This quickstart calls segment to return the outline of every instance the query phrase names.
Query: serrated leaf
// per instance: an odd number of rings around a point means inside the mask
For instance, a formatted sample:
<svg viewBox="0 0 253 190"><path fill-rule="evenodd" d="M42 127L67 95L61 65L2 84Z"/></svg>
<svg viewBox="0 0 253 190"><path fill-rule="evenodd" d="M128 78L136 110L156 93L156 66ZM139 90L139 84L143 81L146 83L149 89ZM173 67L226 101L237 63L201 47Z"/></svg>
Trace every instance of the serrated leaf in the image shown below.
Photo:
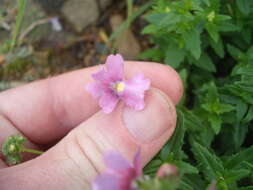
<svg viewBox="0 0 253 190"><path fill-rule="evenodd" d="M235 170L232 170L226 171L225 175L224 179L225 178L226 183L228 183L229 184L239 180L247 176L250 172L249 170L245 169L239 169Z"/></svg>
<svg viewBox="0 0 253 190"><path fill-rule="evenodd" d="M241 162L244 161L251 163L253 162L253 146L250 147L230 157L229 158L225 163L225 167L231 169L237 169L241 167L239 166L243 163Z"/></svg>
<svg viewBox="0 0 253 190"><path fill-rule="evenodd" d="M214 130L215 134L218 134L220 131L222 122L221 118L217 115L213 114L211 114L208 116L208 120L211 124L212 129Z"/></svg>
<svg viewBox="0 0 253 190"><path fill-rule="evenodd" d="M186 162L182 161L176 161L172 163L175 164L179 169L180 173L187 174L197 174L199 172L197 168Z"/></svg>
<svg viewBox="0 0 253 190"><path fill-rule="evenodd" d="M173 46L169 46L167 49L165 57L165 63L171 66L176 69L177 68L178 68L184 59L185 55L185 54L184 50L180 49L177 47Z"/></svg>
<svg viewBox="0 0 253 190"><path fill-rule="evenodd" d="M196 174L186 174L188 175L184 175L181 180L180 185L180 190L182 189L183 190L203 190L205 188L205 184L204 181L203 181L201 176Z"/></svg>
<svg viewBox="0 0 253 190"><path fill-rule="evenodd" d="M190 51L194 58L198 60L200 58L201 52L201 46L200 33L195 29L190 30L192 31L188 31L183 34L184 39L186 44L186 48L189 52Z"/></svg>
<svg viewBox="0 0 253 190"><path fill-rule="evenodd" d="M201 68L207 71L214 72L216 71L215 65L213 63L211 59L208 55L204 53L204 54L201 55L200 59L194 62L194 64L200 68Z"/></svg>
<svg viewBox="0 0 253 190"><path fill-rule="evenodd" d="M229 53L234 59L239 60L244 56L244 55L240 49L236 48L236 47L229 44L227 45L227 49Z"/></svg>
<svg viewBox="0 0 253 190"><path fill-rule="evenodd" d="M207 23L205 27L207 31L213 40L217 43L219 39L219 35L216 25L213 23Z"/></svg>
<svg viewBox="0 0 253 190"><path fill-rule="evenodd" d="M209 41L211 46L217 55L221 58L223 58L225 53L224 52L224 47L222 39L220 38L216 44L215 41L211 39Z"/></svg>
<svg viewBox="0 0 253 190"><path fill-rule="evenodd" d="M160 155L161 159L165 161L168 157L171 152L173 153L173 155L176 159L180 159L181 155L181 151L183 143L184 136L185 134L184 117L183 113L179 110L177 113L178 117L176 129L172 137L169 141L163 148Z"/></svg>
<svg viewBox="0 0 253 190"><path fill-rule="evenodd" d="M172 12L168 13L167 13L165 17L161 20L160 19L159 25L163 27L168 27L170 25L174 25L179 22L180 22L180 15L176 14Z"/></svg>
<svg viewBox="0 0 253 190"><path fill-rule="evenodd" d="M216 155L212 153L207 149L198 143L196 141L193 145L192 151L196 159L197 160L202 171L205 171L204 174L207 179L207 180L212 181L212 180L217 178L217 179L221 177L221 174L222 176L224 172L224 168L221 161Z"/></svg>
<svg viewBox="0 0 253 190"><path fill-rule="evenodd" d="M203 126L202 122L201 122L200 118L191 111L186 109L187 108L181 108L182 111L184 115L185 121L185 127L190 130L194 132L199 131L201 131L201 129Z"/></svg>
<svg viewBox="0 0 253 190"><path fill-rule="evenodd" d="M220 103L219 105L219 109L217 110L217 114L221 114L233 111L234 109L235 111L235 107L233 105Z"/></svg>

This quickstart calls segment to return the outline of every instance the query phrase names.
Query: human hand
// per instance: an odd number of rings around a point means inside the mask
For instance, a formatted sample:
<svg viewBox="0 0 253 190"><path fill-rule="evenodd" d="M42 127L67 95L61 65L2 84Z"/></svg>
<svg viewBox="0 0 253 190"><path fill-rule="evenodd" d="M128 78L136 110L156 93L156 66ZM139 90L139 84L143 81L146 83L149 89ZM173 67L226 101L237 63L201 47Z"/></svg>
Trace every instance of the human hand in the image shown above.
<svg viewBox="0 0 253 190"><path fill-rule="evenodd" d="M90 75L98 70L97 66L69 73L37 82L21 87L0 93L0 146L8 136L20 133L29 140L27 146L35 148L49 149L42 155L33 159L27 155L25 157L27 161L16 166L8 167L0 159L0 190L45 190L55 190L59 189L64 190L82 190L90 188L90 183L104 168L102 158L102 154L109 150L121 152L125 157L131 160L137 149L141 147L141 156L143 167L154 156L171 136L174 130L176 122L176 117L175 104L180 100L183 90L181 82L177 73L172 69L166 66L154 63L132 62L126 62L126 74L128 78L136 73L141 72L147 77L151 79L153 89L148 91L145 99L146 105L145 109L141 111L136 111L125 107L121 104L110 114L105 114L99 110L97 103L85 89L85 85L92 81Z"/></svg>

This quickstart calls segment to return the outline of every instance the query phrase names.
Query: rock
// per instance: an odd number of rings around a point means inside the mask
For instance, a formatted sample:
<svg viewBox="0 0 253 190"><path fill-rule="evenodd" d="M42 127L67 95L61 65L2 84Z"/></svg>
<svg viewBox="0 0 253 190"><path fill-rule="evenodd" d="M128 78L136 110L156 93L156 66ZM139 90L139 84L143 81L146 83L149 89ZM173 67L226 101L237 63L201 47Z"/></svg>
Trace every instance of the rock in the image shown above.
<svg viewBox="0 0 253 190"><path fill-rule="evenodd" d="M117 36L115 40L115 45L119 53L122 54L125 59L135 59L140 53L141 49L140 45L138 41L131 30L131 28L127 28ZM123 22L124 21L122 16L118 14L114 14L116 15L112 15L110 19L110 23L113 31L117 30L117 29Z"/></svg>
<svg viewBox="0 0 253 190"><path fill-rule="evenodd" d="M66 18L73 26L76 31L80 32L87 26L93 23L98 19L99 15L99 9L97 4L95 0L68 0L64 5L62 9L62 12Z"/></svg>
<svg viewBox="0 0 253 190"><path fill-rule="evenodd" d="M104 9L109 6L112 2L112 0L99 0L100 5L102 10L106 10Z"/></svg>

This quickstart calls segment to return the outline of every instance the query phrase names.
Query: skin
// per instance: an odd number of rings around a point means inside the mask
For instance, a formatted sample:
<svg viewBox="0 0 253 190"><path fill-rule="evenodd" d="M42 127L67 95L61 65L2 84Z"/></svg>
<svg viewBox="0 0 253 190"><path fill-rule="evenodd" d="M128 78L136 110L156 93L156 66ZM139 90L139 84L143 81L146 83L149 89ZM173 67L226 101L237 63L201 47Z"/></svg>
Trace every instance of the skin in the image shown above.
<svg viewBox="0 0 253 190"><path fill-rule="evenodd" d="M36 157L29 155L25 155L25 162L15 166L9 167L4 163L3 158L0 161L0 189L5 190L9 189L16 190L45 190L73 190L90 189L90 184L99 173L103 171L104 167L102 156L105 151L116 151L121 152L130 162L138 148L141 148L141 157L143 166L151 160L173 133L176 123L176 115L175 106L179 101L183 92L183 88L182 83L177 73L171 68L157 63L137 62L126 62L125 67L126 79L140 72L146 77L151 79L152 87L147 93L145 98L146 106L143 111L135 111L125 107L121 102L111 114L104 114L97 105L97 101L93 99L89 93L85 91L85 85L93 80L90 75L99 70L99 66L92 67L72 72L32 83L18 88L5 91L0 94L0 146L8 136L20 133L30 140L26 145L27 147L45 150L43 155Z"/></svg>

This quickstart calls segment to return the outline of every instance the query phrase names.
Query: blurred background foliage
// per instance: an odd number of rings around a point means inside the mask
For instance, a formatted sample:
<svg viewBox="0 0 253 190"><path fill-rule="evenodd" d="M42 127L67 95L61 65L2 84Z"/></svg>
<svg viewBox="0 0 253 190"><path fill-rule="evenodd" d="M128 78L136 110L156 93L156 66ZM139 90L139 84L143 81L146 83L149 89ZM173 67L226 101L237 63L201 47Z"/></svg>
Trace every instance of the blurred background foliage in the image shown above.
<svg viewBox="0 0 253 190"><path fill-rule="evenodd" d="M253 125L253 48L252 44L253 24L253 0L135 0L118 1L100 0L93 1L86 0L44 1L20 0L10 1L0 0L4 6L0 7L0 89L4 89L14 87L36 79L43 78L64 72L101 63L110 52L120 52L126 58L160 62L175 68L180 74L185 86L185 94L178 107L178 119L177 128L171 140L164 146L160 152L145 168L145 174L153 176L162 163L175 164L179 169L181 178L178 189L187 190L200 190L207 189L210 184L216 184L217 189L228 190L253 190L253 184ZM90 9L94 8L92 13L84 11L85 7ZM70 9L75 6L79 7L81 11Z"/></svg>
<svg viewBox="0 0 253 190"><path fill-rule="evenodd" d="M253 107L253 51L252 40L253 24L252 20L253 12L253 1L249 0L180 0L176 1L156 0L151 10L144 16L148 23L142 30L142 34L150 36L153 47L146 50L140 55L141 59L162 62L173 67L180 73L185 85L185 95L178 108L178 125L174 136L151 163L147 166L145 171L150 174L163 162L175 163L180 169L183 174L180 189L204 189L215 180L218 189L253 189L252 167L253 159L252 133Z"/></svg>

